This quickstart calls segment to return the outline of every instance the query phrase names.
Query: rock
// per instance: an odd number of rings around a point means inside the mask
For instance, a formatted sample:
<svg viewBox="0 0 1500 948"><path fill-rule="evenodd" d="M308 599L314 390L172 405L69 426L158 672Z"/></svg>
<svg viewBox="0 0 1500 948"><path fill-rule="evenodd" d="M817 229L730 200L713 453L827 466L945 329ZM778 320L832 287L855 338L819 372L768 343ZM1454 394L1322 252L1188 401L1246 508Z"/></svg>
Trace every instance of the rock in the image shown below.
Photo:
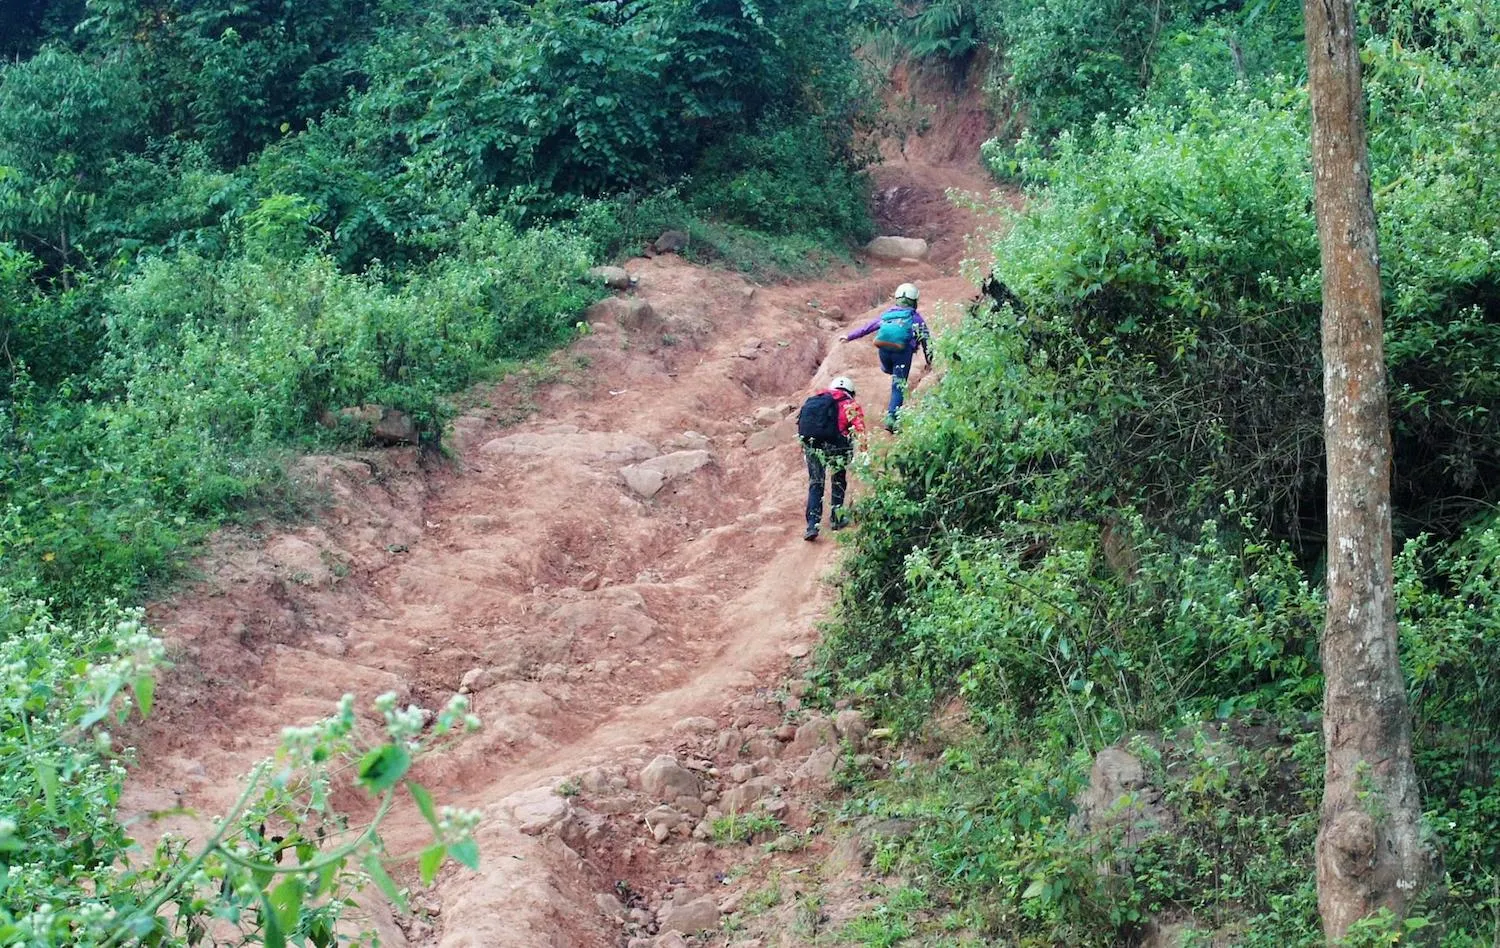
<svg viewBox="0 0 1500 948"><path fill-rule="evenodd" d="M633 491L644 498L651 498L671 479L685 475L711 463L713 459L712 454L704 448L674 452L649 459L621 469L621 476Z"/></svg>
<svg viewBox="0 0 1500 948"><path fill-rule="evenodd" d="M793 782L799 786L827 786L831 784L838 759L838 752L832 747L823 747L816 750L795 772Z"/></svg>
<svg viewBox="0 0 1500 948"><path fill-rule="evenodd" d="M734 783L744 783L752 778L757 774L754 766L750 764L737 764L730 768L729 775L730 781Z"/></svg>
<svg viewBox="0 0 1500 948"><path fill-rule="evenodd" d="M790 751L795 755L807 754L822 746L837 746L838 738L834 722L823 716L814 716L797 728Z"/></svg>
<svg viewBox="0 0 1500 948"><path fill-rule="evenodd" d="M605 893L596 895L596 904L601 914L616 920L623 922L625 917L625 910L623 905L615 896Z"/></svg>
<svg viewBox="0 0 1500 948"><path fill-rule="evenodd" d="M656 447L636 436L625 432L592 432L582 431L573 426L556 426L548 431L519 433L493 439L481 446L480 452L488 456L525 456L546 457L583 463L600 463L627 464L643 461L658 455Z"/></svg>
<svg viewBox="0 0 1500 948"><path fill-rule="evenodd" d="M783 747L773 734L769 736L753 738L744 743L743 755L753 760L757 759L778 757Z"/></svg>
<svg viewBox="0 0 1500 948"><path fill-rule="evenodd" d="M794 697L800 698L805 697L811 687L811 683L806 679L799 678L793 680L788 683L787 688L789 694Z"/></svg>
<svg viewBox="0 0 1500 948"><path fill-rule="evenodd" d="M829 877L857 875L869 861L871 854L871 846L858 835L851 834L842 838L832 848L825 862L824 875Z"/></svg>
<svg viewBox="0 0 1500 948"><path fill-rule="evenodd" d="M628 488L643 499L652 499L666 483L668 477L660 471L632 465L621 469L620 473Z"/></svg>
<svg viewBox="0 0 1500 948"><path fill-rule="evenodd" d="M879 840L886 841L903 839L910 836L915 831L917 824L915 820L896 818L890 818L873 823L864 832L865 836L873 840Z"/></svg>
<svg viewBox="0 0 1500 948"><path fill-rule="evenodd" d="M690 818L684 813L665 804L661 804L642 815L641 819L648 825L652 826L663 825L669 830L684 822L689 822Z"/></svg>
<svg viewBox="0 0 1500 948"><path fill-rule="evenodd" d="M418 433L414 421L404 412L393 408L383 410L381 418L371 429L371 436L378 444L389 445L412 443L418 439Z"/></svg>
<svg viewBox="0 0 1500 948"><path fill-rule="evenodd" d="M711 445L711 440L707 435L694 431L690 430L684 432L677 440L681 447L685 449L706 449Z"/></svg>
<svg viewBox="0 0 1500 948"><path fill-rule="evenodd" d="M755 777L723 793L719 806L725 813L746 813L758 801L770 793L774 788L774 782L768 777Z"/></svg>
<svg viewBox="0 0 1500 948"><path fill-rule="evenodd" d="M784 724L777 727L774 732L774 736L778 741L787 742L791 741L797 734L797 728L789 724Z"/></svg>
<svg viewBox="0 0 1500 948"><path fill-rule="evenodd" d="M1216 943L1218 939L1205 939L1203 931L1187 923L1179 922L1167 923L1154 920L1147 923L1140 943L1140 948L1180 948L1185 945L1202 944L1206 941Z"/></svg>
<svg viewBox="0 0 1500 948"><path fill-rule="evenodd" d="M784 420L774 425L751 434L745 441L746 448L753 454L762 453L783 444L789 444L795 441L796 424L789 424Z"/></svg>
<svg viewBox="0 0 1500 948"><path fill-rule="evenodd" d="M640 777L641 785L644 792L656 799L670 801L680 797L697 797L702 791L698 777L690 771L680 766L676 758L668 755L661 755L656 758L642 770Z"/></svg>
<svg viewBox="0 0 1500 948"><path fill-rule="evenodd" d="M651 832L654 839L657 843L664 843L670 837L671 828L664 824L653 824L651 827Z"/></svg>
<svg viewBox="0 0 1500 948"><path fill-rule="evenodd" d="M653 249L658 253L679 253L688 247L690 240L688 233L677 230L668 230L661 234L653 244Z"/></svg>
<svg viewBox="0 0 1500 948"><path fill-rule="evenodd" d="M775 424L782 420L783 414L778 408L768 406L755 409L753 416L753 422L758 427L767 427Z"/></svg>
<svg viewBox="0 0 1500 948"><path fill-rule="evenodd" d="M812 648L808 643L800 642L790 646L785 649L785 654L792 658L803 658L810 654Z"/></svg>
<svg viewBox="0 0 1500 948"><path fill-rule="evenodd" d="M459 690L460 694L468 694L484 690L491 687L498 681L499 677L497 670L492 668L475 668L465 672L461 680Z"/></svg>
<svg viewBox="0 0 1500 948"><path fill-rule="evenodd" d="M654 943L654 948L688 948L688 943L680 932L673 930L666 933L658 937Z"/></svg>
<svg viewBox="0 0 1500 948"><path fill-rule="evenodd" d="M925 259L930 251L927 241L919 238L911 238L896 236L877 236L866 245L865 251L868 255L877 259L895 261Z"/></svg>
<svg viewBox="0 0 1500 948"><path fill-rule="evenodd" d="M784 817L790 811L790 804L786 801L778 798L765 801L763 807L768 814L779 819Z"/></svg>
<svg viewBox="0 0 1500 948"><path fill-rule="evenodd" d="M861 713L851 709L846 709L838 712L834 719L835 729L839 736L857 748L862 746L870 730Z"/></svg>
<svg viewBox="0 0 1500 948"><path fill-rule="evenodd" d="M586 592L591 592L598 589L602 580L599 571L590 571L583 576L579 582L579 590Z"/></svg>
<svg viewBox="0 0 1500 948"><path fill-rule="evenodd" d="M366 405L340 409L337 413L338 420L356 424L376 425L382 419L384 410L380 405Z"/></svg>
<svg viewBox="0 0 1500 948"><path fill-rule="evenodd" d="M679 720L672 728L673 733L688 733L707 734L717 730L717 725L713 719L703 716L696 716Z"/></svg>
<svg viewBox="0 0 1500 948"><path fill-rule="evenodd" d="M716 739L716 753L721 755L733 753L737 753L744 740L742 732L736 728L730 728L721 732Z"/></svg>
<svg viewBox="0 0 1500 948"><path fill-rule="evenodd" d="M740 289L740 294L742 301L747 303L753 300L757 292L757 288L753 286L747 286Z"/></svg>
<svg viewBox="0 0 1500 948"><path fill-rule="evenodd" d="M568 798L558 795L552 787L543 787L513 795L502 802L502 807L508 811L522 834L535 836L562 825L573 817L573 807Z"/></svg>
<svg viewBox="0 0 1500 948"><path fill-rule="evenodd" d="M1123 825L1125 829L1122 842L1127 845L1137 844L1154 833L1175 823L1171 812L1160 803L1161 790L1149 784L1143 763L1132 754L1119 747L1109 747L1098 752L1091 770L1090 785L1080 793L1075 813L1070 822L1076 828L1090 830Z"/></svg>
<svg viewBox="0 0 1500 948"><path fill-rule="evenodd" d="M279 576L296 584L311 587L324 587L332 584L334 576L324 554L317 545L295 536L285 535L271 542L265 549L265 554L274 565Z"/></svg>
<svg viewBox="0 0 1500 948"><path fill-rule="evenodd" d="M591 323L612 321L622 329L631 330L640 330L657 325L661 320L650 303L642 299L623 297L610 297L592 304L585 310L584 318Z"/></svg>
<svg viewBox="0 0 1500 948"><path fill-rule="evenodd" d="M720 915L716 902L708 896L680 893L658 911L657 918L660 929L670 932L693 934L703 930L716 930L719 926Z"/></svg>
<svg viewBox="0 0 1500 948"><path fill-rule="evenodd" d="M631 283L630 275L624 268L612 266L597 266L588 270L586 275L612 289L628 289Z"/></svg>

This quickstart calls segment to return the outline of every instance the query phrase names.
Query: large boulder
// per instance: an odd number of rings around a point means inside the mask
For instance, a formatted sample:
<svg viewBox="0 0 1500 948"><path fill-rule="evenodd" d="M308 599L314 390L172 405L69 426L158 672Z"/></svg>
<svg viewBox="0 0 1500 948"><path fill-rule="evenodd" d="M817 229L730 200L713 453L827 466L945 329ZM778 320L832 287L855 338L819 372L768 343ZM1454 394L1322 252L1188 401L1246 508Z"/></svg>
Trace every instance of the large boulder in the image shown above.
<svg viewBox="0 0 1500 948"><path fill-rule="evenodd" d="M480 449L481 453L491 456L517 455L522 456L548 456L581 463L596 462L623 464L642 461L658 455L655 447L637 436L624 432L587 432L570 425L559 425L545 431L520 433L497 438L485 443Z"/></svg>
<svg viewBox="0 0 1500 948"><path fill-rule="evenodd" d="M612 321L622 329L631 330L638 330L657 325L661 320L650 303L644 300L630 297L608 297L589 306L585 312L585 319L591 323L608 322Z"/></svg>
<svg viewBox="0 0 1500 948"><path fill-rule="evenodd" d="M1080 794L1072 824L1077 829L1095 831L1110 827L1123 827L1123 841L1128 845L1137 844L1149 836L1171 827L1175 822L1172 813L1161 804L1161 790L1151 784L1142 761L1121 747L1108 747L1099 752L1092 767L1089 786Z"/></svg>
<svg viewBox="0 0 1500 948"><path fill-rule="evenodd" d="M712 462L713 458L709 451L704 449L694 449L674 452L649 459L638 464L625 467L620 472L628 487L643 498L652 498L669 480L692 472Z"/></svg>
<svg viewBox="0 0 1500 948"><path fill-rule="evenodd" d="M588 277L603 284L612 289L628 289L631 284L630 275L624 268L612 266L596 266L587 271Z"/></svg>
<svg viewBox="0 0 1500 948"><path fill-rule="evenodd" d="M643 791L653 798L669 802L680 797L697 797L702 791L698 777L692 772L681 766L675 757L662 755L657 757L642 770L640 778Z"/></svg>
<svg viewBox="0 0 1500 948"><path fill-rule="evenodd" d="M657 916L659 929L665 932L679 932L685 934L694 934L703 930L718 930L721 914L714 899L706 895L693 896L685 893L680 893L662 907Z"/></svg>
<svg viewBox="0 0 1500 948"><path fill-rule="evenodd" d="M904 260L921 260L927 258L930 247L925 239L896 236L877 236L866 245L865 251L867 255L876 259L897 261Z"/></svg>
<svg viewBox="0 0 1500 948"><path fill-rule="evenodd" d="M679 253L688 247L691 238L687 233L677 230L669 230L662 233L654 243L652 248L658 253Z"/></svg>

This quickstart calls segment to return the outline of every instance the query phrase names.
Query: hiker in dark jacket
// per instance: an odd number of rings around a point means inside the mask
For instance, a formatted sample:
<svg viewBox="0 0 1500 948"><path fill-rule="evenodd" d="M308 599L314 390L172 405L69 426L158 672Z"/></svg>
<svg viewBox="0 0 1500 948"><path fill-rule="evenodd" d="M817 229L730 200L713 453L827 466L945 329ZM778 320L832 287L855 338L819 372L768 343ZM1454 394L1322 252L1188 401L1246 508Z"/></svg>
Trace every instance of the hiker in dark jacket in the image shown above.
<svg viewBox="0 0 1500 948"><path fill-rule="evenodd" d="M920 291L912 284L906 283L899 287L894 296L895 304L863 327L847 334L842 341L850 341L874 333L882 371L892 377L892 388L885 424L887 431L895 431L899 411L904 402L909 376L916 351L920 348L926 366L931 367L930 330L916 307Z"/></svg>
<svg viewBox="0 0 1500 948"><path fill-rule="evenodd" d="M847 485L847 467L853 455L853 437L864 432L863 411L854 399L855 389L850 378L839 376L829 386L806 399L798 415L798 433L808 467L809 481L804 539L810 541L818 539L822 517L825 472L832 474L830 523L833 530L841 530L849 523L844 508Z"/></svg>

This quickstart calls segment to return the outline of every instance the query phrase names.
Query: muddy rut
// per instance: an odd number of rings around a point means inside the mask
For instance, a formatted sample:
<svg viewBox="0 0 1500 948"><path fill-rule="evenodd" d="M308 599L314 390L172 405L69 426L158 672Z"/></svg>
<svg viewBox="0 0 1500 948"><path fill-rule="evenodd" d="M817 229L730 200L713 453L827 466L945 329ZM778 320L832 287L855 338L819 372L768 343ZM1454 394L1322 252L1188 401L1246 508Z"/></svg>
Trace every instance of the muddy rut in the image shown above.
<svg viewBox="0 0 1500 948"><path fill-rule="evenodd" d="M801 540L805 471L794 437L795 405L838 373L852 376L867 411L878 420L889 389L869 345L837 343L838 334L877 311L900 281L920 284L924 312L950 322L977 292L956 270L978 218L942 197L948 187L987 193L990 185L975 167L896 162L878 168L877 209L885 232L928 238L934 249L926 262L844 268L817 282L756 288L735 275L664 255L626 262L639 283L622 297L649 302L651 312L624 308L554 358L544 380L510 381L473 394L474 407L452 426L446 460L423 459L414 448L304 459L296 471L327 501L310 520L269 534L225 533L198 565L200 581L150 610L175 659L141 743L141 765L127 790L126 815L183 806L203 815L223 812L238 794L238 778L274 749L281 726L323 717L346 691L364 707L382 691L434 707L464 686L485 727L452 751L424 763L418 776L443 801L483 809L480 872L446 868L417 923L371 907L370 919L387 945L623 945L626 936L595 900L626 876L642 889L686 872L665 849L639 846L605 814L554 819L557 782L585 773L603 790L631 791L641 763L697 741L712 746L717 729L777 724L782 710L764 697L814 641L836 546ZM420 817L397 813L386 833L393 854L422 843ZM191 820L154 828L194 833Z"/></svg>

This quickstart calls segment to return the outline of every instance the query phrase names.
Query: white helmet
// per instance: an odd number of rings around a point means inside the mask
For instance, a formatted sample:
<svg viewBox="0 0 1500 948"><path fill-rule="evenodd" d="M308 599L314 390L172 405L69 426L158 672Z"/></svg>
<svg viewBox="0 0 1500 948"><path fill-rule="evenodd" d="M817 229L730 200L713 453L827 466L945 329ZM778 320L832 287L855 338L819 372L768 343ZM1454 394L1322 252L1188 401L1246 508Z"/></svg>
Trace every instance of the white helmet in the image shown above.
<svg viewBox="0 0 1500 948"><path fill-rule="evenodd" d="M829 388L843 391L852 396L856 394L855 386L851 379L845 376L840 376L833 379Z"/></svg>
<svg viewBox="0 0 1500 948"><path fill-rule="evenodd" d="M914 305L918 302L919 296L918 288L913 284L909 283L905 283L897 288L894 295L894 299L898 301L905 301Z"/></svg>

